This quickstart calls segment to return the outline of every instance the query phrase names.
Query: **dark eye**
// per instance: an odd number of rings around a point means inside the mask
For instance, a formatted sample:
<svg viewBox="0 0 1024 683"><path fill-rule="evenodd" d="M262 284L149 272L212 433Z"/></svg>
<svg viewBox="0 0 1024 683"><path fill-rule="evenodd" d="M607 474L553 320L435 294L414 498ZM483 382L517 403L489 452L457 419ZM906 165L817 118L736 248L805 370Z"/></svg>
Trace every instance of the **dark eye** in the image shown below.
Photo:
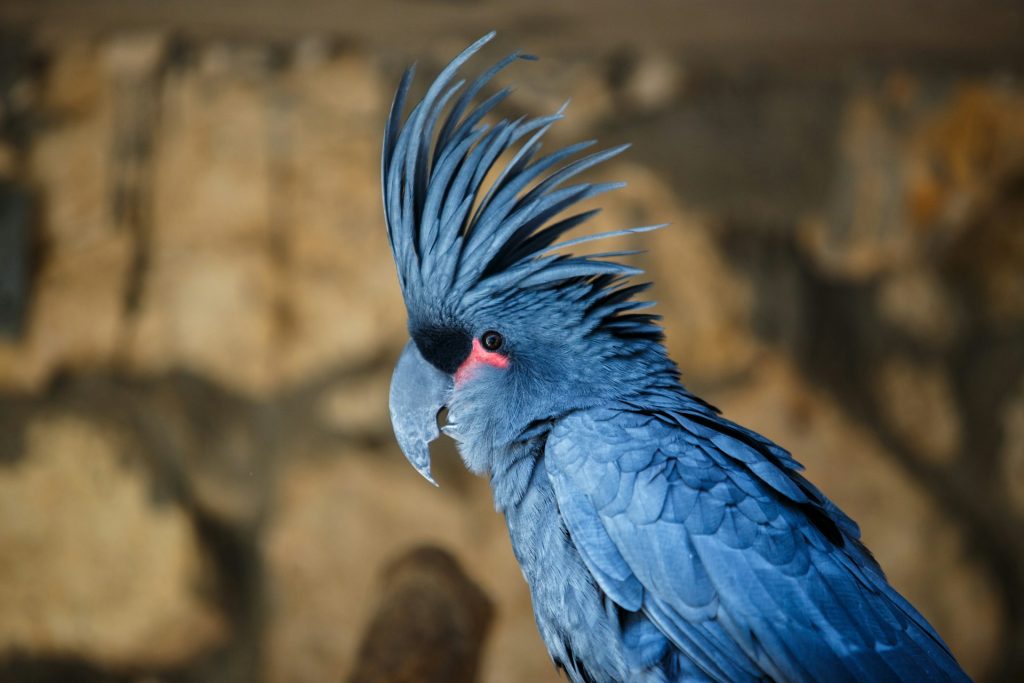
<svg viewBox="0 0 1024 683"><path fill-rule="evenodd" d="M501 334L496 331L490 330L483 333L480 338L481 343L484 349L488 351L496 351L502 347L503 343L503 338Z"/></svg>

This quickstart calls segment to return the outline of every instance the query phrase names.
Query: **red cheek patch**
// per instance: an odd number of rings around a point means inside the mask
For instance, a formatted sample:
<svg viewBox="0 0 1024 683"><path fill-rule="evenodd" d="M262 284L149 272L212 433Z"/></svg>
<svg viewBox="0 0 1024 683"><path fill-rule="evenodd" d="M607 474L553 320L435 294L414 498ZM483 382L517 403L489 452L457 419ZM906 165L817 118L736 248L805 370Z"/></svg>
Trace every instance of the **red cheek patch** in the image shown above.
<svg viewBox="0 0 1024 683"><path fill-rule="evenodd" d="M457 386L470 378L481 365L488 365L497 368L505 369L509 363L508 357L496 352L491 352L484 349L478 339L474 338L472 342L472 346L471 353L456 371L454 379Z"/></svg>

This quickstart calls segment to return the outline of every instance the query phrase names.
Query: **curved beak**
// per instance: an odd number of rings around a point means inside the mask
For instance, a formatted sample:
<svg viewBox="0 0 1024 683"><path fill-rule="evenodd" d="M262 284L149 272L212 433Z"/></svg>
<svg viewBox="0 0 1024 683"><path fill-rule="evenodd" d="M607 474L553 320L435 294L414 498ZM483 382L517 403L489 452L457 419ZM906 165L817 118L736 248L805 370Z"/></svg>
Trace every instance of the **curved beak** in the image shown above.
<svg viewBox="0 0 1024 683"><path fill-rule="evenodd" d="M394 370L390 388L389 403L392 425L398 444L408 460L420 474L433 484L437 485L430 472L429 443L438 437L437 416L445 406L453 387L453 379L426 361L420 353L414 342L410 340L405 347Z"/></svg>

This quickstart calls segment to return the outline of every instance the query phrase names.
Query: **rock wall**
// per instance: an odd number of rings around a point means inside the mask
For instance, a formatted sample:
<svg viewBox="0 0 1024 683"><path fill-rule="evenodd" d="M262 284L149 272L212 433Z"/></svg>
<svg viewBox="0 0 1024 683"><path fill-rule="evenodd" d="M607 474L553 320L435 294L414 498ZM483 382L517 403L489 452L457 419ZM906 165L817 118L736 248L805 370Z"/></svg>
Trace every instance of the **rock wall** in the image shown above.
<svg viewBox="0 0 1024 683"><path fill-rule="evenodd" d="M281 41L175 38L160 32L10 34L0 68L0 167L5 278L0 373L0 680L338 681L351 667L381 566L414 545L431 541L451 550L497 606L480 676L489 683L558 680L535 631L527 593L485 483L466 474L451 449L436 460L440 491L423 484L394 446L385 411L391 363L406 339L404 314L384 236L377 179L380 130L401 62L382 51L318 37ZM763 73L696 66L669 52L556 55L551 65L514 68L512 110L545 113L572 96L568 122L552 132L557 143L597 134L608 144L635 140L635 149L596 175L629 182L607 198L598 228L669 222L672 227L637 240L684 381L735 419L782 443L807 465L810 477L854 517L893 582L942 632L969 672L982 681L1024 678L1024 111L1024 91L1011 72L874 67L859 71L773 70ZM423 60L428 72L457 46L453 40Z"/></svg>

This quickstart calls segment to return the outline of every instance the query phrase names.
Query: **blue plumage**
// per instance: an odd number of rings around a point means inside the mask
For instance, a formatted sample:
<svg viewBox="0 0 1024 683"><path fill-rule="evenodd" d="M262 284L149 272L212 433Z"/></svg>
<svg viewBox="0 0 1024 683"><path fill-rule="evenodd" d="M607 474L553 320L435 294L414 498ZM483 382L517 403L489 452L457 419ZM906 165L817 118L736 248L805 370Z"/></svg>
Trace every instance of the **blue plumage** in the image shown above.
<svg viewBox="0 0 1024 683"><path fill-rule="evenodd" d="M389 400L397 439L412 464L429 479L429 442L439 435L434 418L443 406L449 409L445 432L456 440L467 467L490 479L496 505L505 514L514 550L530 586L538 627L553 659L576 682L651 681L907 681L968 679L934 630L890 585L860 540L857 525L800 475L800 465L781 447L729 421L685 390L662 345L657 316L641 311L650 304L634 298L647 287L627 282L637 270L612 260L621 254L574 256L564 250L602 235L558 242L566 233L593 216L593 211L558 217L571 206L619 185L565 184L581 172L621 152L621 147L573 159L594 143L583 143L540 156L540 139L563 114L483 124L507 93L504 89L474 105L491 77L521 56L513 53L470 84L452 81L459 69L492 35L469 47L446 68L403 122L402 115L413 71L403 77L385 132L382 173L388 232L408 313L411 338L395 371Z"/></svg>

